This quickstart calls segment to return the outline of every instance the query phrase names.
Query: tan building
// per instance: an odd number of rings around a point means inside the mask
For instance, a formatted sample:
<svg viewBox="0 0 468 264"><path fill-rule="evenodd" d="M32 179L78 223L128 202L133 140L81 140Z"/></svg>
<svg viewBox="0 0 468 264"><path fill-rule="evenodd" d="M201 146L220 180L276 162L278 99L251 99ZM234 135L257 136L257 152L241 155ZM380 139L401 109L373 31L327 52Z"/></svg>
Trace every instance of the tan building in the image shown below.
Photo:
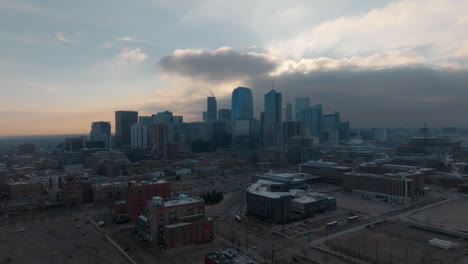
<svg viewBox="0 0 468 264"><path fill-rule="evenodd" d="M6 192L11 200L14 200L23 198L30 197L42 194L42 187L40 183L28 181L16 181L12 182L7 182L6 185Z"/></svg>
<svg viewBox="0 0 468 264"><path fill-rule="evenodd" d="M127 192L128 186L128 181L118 181L116 182L101 182L92 184L92 190L94 198L94 204L111 204L115 201L120 200L125 200Z"/></svg>

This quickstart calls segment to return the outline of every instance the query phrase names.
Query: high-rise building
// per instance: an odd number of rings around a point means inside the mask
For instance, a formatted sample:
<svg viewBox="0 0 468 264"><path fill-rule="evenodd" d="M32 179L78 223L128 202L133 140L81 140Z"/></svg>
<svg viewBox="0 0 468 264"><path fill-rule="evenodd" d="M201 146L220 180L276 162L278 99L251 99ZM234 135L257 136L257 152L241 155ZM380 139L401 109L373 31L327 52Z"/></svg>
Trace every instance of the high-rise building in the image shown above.
<svg viewBox="0 0 468 264"><path fill-rule="evenodd" d="M133 124L131 128L131 147L136 148L144 148L148 147L148 127L147 125L137 124Z"/></svg>
<svg viewBox="0 0 468 264"><path fill-rule="evenodd" d="M329 114L323 115L321 140L325 142L329 141L330 142L334 142L338 141L339 137L339 133L340 115L337 111L333 114Z"/></svg>
<svg viewBox="0 0 468 264"><path fill-rule="evenodd" d="M165 124L162 123L158 124L152 124L151 127L150 135L151 139L152 151L157 157L166 158L168 157L169 132L169 124Z"/></svg>
<svg viewBox="0 0 468 264"><path fill-rule="evenodd" d="M307 97L299 97L295 99L295 121L304 121L304 119L302 115L302 111L310 107L310 99Z"/></svg>
<svg viewBox="0 0 468 264"><path fill-rule="evenodd" d="M231 146L233 153L236 157L240 157L250 159L256 158L259 140L259 124L258 120L253 119L251 120L236 120L232 122L232 141Z"/></svg>
<svg viewBox="0 0 468 264"><path fill-rule="evenodd" d="M341 122L340 121L338 130L339 132L339 140L348 140L350 137L350 123L348 122Z"/></svg>
<svg viewBox="0 0 468 264"><path fill-rule="evenodd" d="M86 148L86 137L84 136L78 136L80 137L65 138L64 141L64 151L67 152L76 152L82 149Z"/></svg>
<svg viewBox="0 0 468 264"><path fill-rule="evenodd" d="M111 134L111 126L110 122L99 121L97 122L93 122L91 126L90 139L92 141L99 141L104 142L105 148L110 150L112 137Z"/></svg>
<svg viewBox="0 0 468 264"><path fill-rule="evenodd" d="M337 130L340 122L340 114L337 112L333 113L335 114L327 114L323 115L322 131L323 130Z"/></svg>
<svg viewBox="0 0 468 264"><path fill-rule="evenodd" d="M259 122L253 118L253 101L251 89L244 87L237 87L232 94L232 108L231 106L232 125L231 129L232 139L231 147L233 151L234 156L250 159L254 159L258 153L257 151L259 139Z"/></svg>
<svg viewBox="0 0 468 264"><path fill-rule="evenodd" d="M217 102L215 97L214 96L212 97L207 97L207 119L208 121L217 120Z"/></svg>
<svg viewBox="0 0 468 264"><path fill-rule="evenodd" d="M272 89L271 91L264 95L264 111L263 136L263 141L264 147L275 146L280 145L282 140L280 136L282 131L281 129L282 121L282 97L281 93L279 93Z"/></svg>
<svg viewBox="0 0 468 264"><path fill-rule="evenodd" d="M182 124L183 122L183 116L173 116L173 123L176 124Z"/></svg>
<svg viewBox="0 0 468 264"><path fill-rule="evenodd" d="M131 125L138 123L138 111L115 111L115 120L116 128L115 127L116 134L115 141L117 147L125 147L131 145Z"/></svg>
<svg viewBox="0 0 468 264"><path fill-rule="evenodd" d="M149 126L152 122L152 116L139 116L139 118L137 119L139 119L138 123L142 125L146 125Z"/></svg>
<svg viewBox="0 0 468 264"><path fill-rule="evenodd" d="M313 137L320 137L322 129L322 105L315 105L315 106L307 108L303 110L302 109L301 115L304 128L306 128Z"/></svg>
<svg viewBox="0 0 468 264"><path fill-rule="evenodd" d="M155 124L170 124L174 122L173 117L173 113L169 111L166 111L162 112L158 112L157 114L153 115L152 116L152 123Z"/></svg>
<svg viewBox="0 0 468 264"><path fill-rule="evenodd" d="M209 121L207 125L208 125L208 132L209 138L212 144L217 148L229 148L231 144L230 124L231 123L223 120L216 120L214 121Z"/></svg>
<svg viewBox="0 0 468 264"><path fill-rule="evenodd" d="M285 107L284 112L285 112L284 121L293 121L292 112L292 103L288 102Z"/></svg>
<svg viewBox="0 0 468 264"><path fill-rule="evenodd" d="M252 93L250 89L245 87L237 87L232 93L232 102L231 106L232 112L232 120L253 120L253 100Z"/></svg>
<svg viewBox="0 0 468 264"><path fill-rule="evenodd" d="M298 121L285 121L287 122L283 122L283 134L282 132L283 140L284 144L287 144L289 139L292 137L299 136L302 134L302 122Z"/></svg>
<svg viewBox="0 0 468 264"><path fill-rule="evenodd" d="M231 109L219 109L218 112L218 119L221 120L231 120Z"/></svg>

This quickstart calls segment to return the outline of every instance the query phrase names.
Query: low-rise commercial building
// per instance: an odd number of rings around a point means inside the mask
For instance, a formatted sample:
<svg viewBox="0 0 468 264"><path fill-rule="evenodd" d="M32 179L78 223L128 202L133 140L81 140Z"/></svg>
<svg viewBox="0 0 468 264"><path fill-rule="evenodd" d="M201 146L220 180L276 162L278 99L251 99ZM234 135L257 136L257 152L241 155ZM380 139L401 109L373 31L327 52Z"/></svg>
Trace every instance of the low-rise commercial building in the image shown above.
<svg viewBox="0 0 468 264"><path fill-rule="evenodd" d="M382 174L360 173L352 172L350 173L346 173L343 179L343 187L345 191L349 191L356 195L368 198L382 198L389 202L406 203L416 201L419 197L426 196L430 190L430 189L424 187L424 175L417 171L409 171L411 172L390 173Z"/></svg>
<svg viewBox="0 0 468 264"><path fill-rule="evenodd" d="M325 183L340 185L342 184L344 174L352 171L352 168L350 167L341 166L336 163L332 162L310 161L300 165L300 172L308 173L314 176L320 176Z"/></svg>
<svg viewBox="0 0 468 264"><path fill-rule="evenodd" d="M269 181L276 184L283 184L286 189L305 189L308 183L313 183L319 178L306 173L275 173L269 172L271 173L258 174L254 176L254 181L263 180Z"/></svg>
<svg viewBox="0 0 468 264"><path fill-rule="evenodd" d="M257 182L248 187L246 193L247 215L275 224L294 221L310 217L330 211L336 210L336 199L319 193L308 192L298 189L287 189L285 185L281 183L265 180L258 180Z"/></svg>

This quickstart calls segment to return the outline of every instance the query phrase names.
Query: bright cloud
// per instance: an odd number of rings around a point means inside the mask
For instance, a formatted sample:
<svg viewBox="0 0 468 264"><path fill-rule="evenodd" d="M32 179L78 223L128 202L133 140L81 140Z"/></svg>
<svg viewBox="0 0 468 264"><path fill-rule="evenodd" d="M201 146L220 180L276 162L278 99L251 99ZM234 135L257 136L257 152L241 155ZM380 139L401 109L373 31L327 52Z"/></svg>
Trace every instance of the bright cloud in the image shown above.
<svg viewBox="0 0 468 264"><path fill-rule="evenodd" d="M142 52L140 48L131 49L127 49L127 48L122 50L119 54L114 57L114 61L117 66L133 66L138 64L144 61L149 57L146 53Z"/></svg>
<svg viewBox="0 0 468 264"><path fill-rule="evenodd" d="M56 40L60 42L72 44L77 43L77 42L70 39L64 36L66 35L62 32L56 32L55 35Z"/></svg>
<svg viewBox="0 0 468 264"><path fill-rule="evenodd" d="M440 61L450 57L466 46L468 21L466 13L468 2L452 0L428 0L426 1L399 1L378 9L374 9L362 15L340 18L322 23L302 32L295 37L267 45L267 50L278 57L299 59L322 56L326 54L333 57L358 56L396 50L418 49L433 61Z"/></svg>

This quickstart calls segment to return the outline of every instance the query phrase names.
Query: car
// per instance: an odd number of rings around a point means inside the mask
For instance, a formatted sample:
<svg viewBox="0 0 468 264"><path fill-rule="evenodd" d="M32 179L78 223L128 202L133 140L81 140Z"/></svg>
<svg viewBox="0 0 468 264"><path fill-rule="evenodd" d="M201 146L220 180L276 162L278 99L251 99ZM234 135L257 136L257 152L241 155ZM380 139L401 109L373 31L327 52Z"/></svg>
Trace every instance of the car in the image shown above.
<svg viewBox="0 0 468 264"><path fill-rule="evenodd" d="M78 225L75 226L76 229L77 227L77 229L82 227L82 226L78 224Z"/></svg>
<svg viewBox="0 0 468 264"><path fill-rule="evenodd" d="M24 232L26 229L26 227L21 227L17 229L16 232Z"/></svg>
<svg viewBox="0 0 468 264"><path fill-rule="evenodd" d="M99 223L98 221L96 225L99 227L105 226L104 225L104 221L99 221Z"/></svg>

